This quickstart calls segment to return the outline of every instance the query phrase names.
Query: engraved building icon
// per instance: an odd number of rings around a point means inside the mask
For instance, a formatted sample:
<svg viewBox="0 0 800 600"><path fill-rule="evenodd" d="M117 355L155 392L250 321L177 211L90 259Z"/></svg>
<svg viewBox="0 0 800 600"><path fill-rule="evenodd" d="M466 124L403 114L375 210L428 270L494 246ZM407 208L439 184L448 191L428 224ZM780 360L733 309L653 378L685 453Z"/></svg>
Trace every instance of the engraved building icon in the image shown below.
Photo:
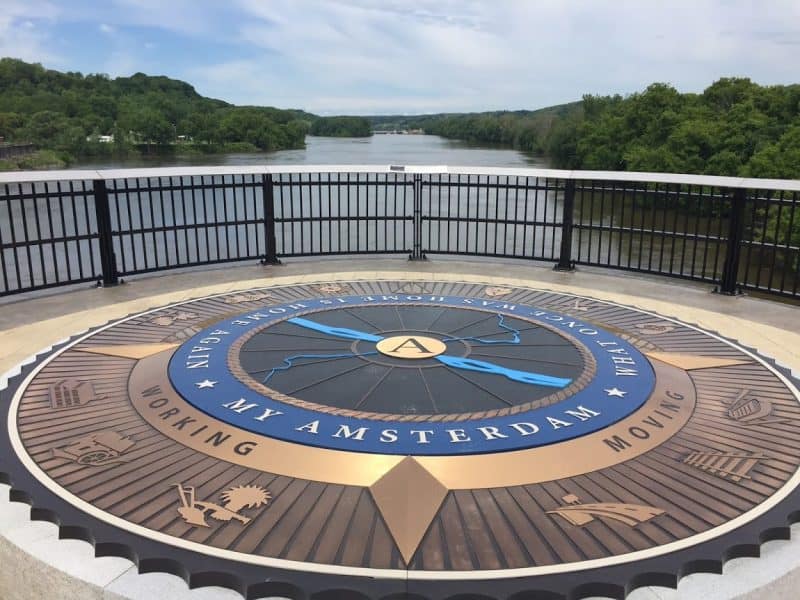
<svg viewBox="0 0 800 600"><path fill-rule="evenodd" d="M48 389L51 408L55 410L66 409L84 405L96 399L94 389L91 382L81 381L74 379L62 379L50 385Z"/></svg>

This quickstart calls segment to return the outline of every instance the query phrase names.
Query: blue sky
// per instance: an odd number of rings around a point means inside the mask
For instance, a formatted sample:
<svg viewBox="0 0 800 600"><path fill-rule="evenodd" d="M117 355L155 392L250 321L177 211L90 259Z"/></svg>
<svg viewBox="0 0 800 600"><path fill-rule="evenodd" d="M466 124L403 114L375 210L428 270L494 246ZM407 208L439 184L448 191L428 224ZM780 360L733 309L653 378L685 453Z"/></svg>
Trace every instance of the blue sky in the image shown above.
<svg viewBox="0 0 800 600"><path fill-rule="evenodd" d="M583 94L632 93L655 81L668 82L682 91L701 91L720 76L746 76L762 84L800 83L800 1L678 0L667 2L643 0L294 0L0 0L0 56L13 56L59 70L128 75L138 71L188 80L202 94L235 103L305 109L318 114L384 114L536 108L580 99Z"/></svg>

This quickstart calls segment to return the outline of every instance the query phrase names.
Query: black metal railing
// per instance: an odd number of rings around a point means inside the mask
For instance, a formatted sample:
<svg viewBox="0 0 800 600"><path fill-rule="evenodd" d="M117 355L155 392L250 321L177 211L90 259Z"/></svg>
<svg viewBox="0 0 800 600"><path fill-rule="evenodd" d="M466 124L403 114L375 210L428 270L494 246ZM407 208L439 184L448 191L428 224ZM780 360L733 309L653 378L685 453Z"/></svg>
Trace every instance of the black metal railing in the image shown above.
<svg viewBox="0 0 800 600"><path fill-rule="evenodd" d="M435 253L552 261L560 271L590 265L665 275L706 282L725 293L749 290L800 298L800 182L755 180L663 174L609 173L511 169L380 167L315 168L311 167L202 168L24 173L0 174L0 296L87 281L113 286L120 277L168 269L246 260L276 263L283 257L403 253L416 260Z"/></svg>

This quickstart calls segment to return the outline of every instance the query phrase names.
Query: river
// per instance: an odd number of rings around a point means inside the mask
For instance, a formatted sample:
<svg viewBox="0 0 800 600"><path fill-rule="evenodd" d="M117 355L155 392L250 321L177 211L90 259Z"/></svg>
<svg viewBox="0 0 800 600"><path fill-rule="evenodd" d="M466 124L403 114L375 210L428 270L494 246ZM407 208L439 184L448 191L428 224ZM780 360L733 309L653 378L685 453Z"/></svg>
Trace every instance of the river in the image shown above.
<svg viewBox="0 0 800 600"><path fill-rule="evenodd" d="M505 148L489 148L429 135L404 135L383 134L365 138L338 138L306 136L306 148L262 153L239 153L208 155L144 156L125 159L96 159L72 164L73 169L102 169L181 166L291 164L326 165L369 164L477 166L496 167L547 167L546 161L542 158Z"/></svg>

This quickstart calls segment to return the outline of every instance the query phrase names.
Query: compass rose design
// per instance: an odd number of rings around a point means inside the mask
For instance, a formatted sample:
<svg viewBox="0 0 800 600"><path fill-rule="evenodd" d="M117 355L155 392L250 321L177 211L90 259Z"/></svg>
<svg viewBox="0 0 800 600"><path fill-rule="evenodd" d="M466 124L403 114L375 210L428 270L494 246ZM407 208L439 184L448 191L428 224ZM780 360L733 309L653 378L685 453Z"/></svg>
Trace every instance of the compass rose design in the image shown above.
<svg viewBox="0 0 800 600"><path fill-rule="evenodd" d="M320 290L321 281L202 298L135 315L82 334L27 365L2 394L8 432L2 468L31 498L101 539L106 526L115 527L115 544L144 558L165 557L194 573L213 571L263 585L265 568L283 588L332 597L356 580L368 597L441 589L442 581L458 584L458 592L505 598L535 595L539 589L573 589L583 581L630 582L631 573L674 573L685 559L719 561L719 549L752 542L754 532L779 532L800 495L800 393L788 374L737 343L670 318L608 302L505 284L386 280L341 283L339 290ZM195 326L159 324L182 313L202 315Z"/></svg>

